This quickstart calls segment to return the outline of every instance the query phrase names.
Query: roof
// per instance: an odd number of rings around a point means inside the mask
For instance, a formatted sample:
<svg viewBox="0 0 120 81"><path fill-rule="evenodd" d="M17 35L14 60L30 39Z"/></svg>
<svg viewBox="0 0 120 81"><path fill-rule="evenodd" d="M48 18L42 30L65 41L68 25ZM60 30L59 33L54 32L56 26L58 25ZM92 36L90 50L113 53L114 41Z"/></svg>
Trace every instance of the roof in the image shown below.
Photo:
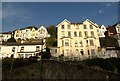
<svg viewBox="0 0 120 81"><path fill-rule="evenodd" d="M70 22L69 20L65 19L63 21L59 23L56 27L57 27L64 22L67 22L71 24L77 25L82 24L86 21L87 21L93 25L97 27L98 27L98 25L90 20L88 19L87 19L83 22L82 23L78 23Z"/></svg>
<svg viewBox="0 0 120 81"><path fill-rule="evenodd" d="M63 21L59 23L56 27L57 27L61 24L65 22L71 23L69 20L65 19Z"/></svg>
<svg viewBox="0 0 120 81"><path fill-rule="evenodd" d="M117 32L115 28L116 27L110 26L109 25L106 29L111 33L113 33L113 35L117 34Z"/></svg>
<svg viewBox="0 0 120 81"><path fill-rule="evenodd" d="M79 25L80 24L84 24L82 23L76 23L72 22L71 24Z"/></svg>
<svg viewBox="0 0 120 81"><path fill-rule="evenodd" d="M41 52L39 51L23 51L19 52L16 53L30 53Z"/></svg>
<svg viewBox="0 0 120 81"><path fill-rule="evenodd" d="M105 27L103 24L102 25L101 24L99 28L104 27Z"/></svg>
<svg viewBox="0 0 120 81"><path fill-rule="evenodd" d="M30 29L35 28L35 30L39 29L37 28L33 25L34 26L27 26L29 27L19 29L19 30Z"/></svg>
<svg viewBox="0 0 120 81"><path fill-rule="evenodd" d="M118 22L115 24L111 26L114 27L118 25L119 23L120 25L120 22Z"/></svg>
<svg viewBox="0 0 120 81"><path fill-rule="evenodd" d="M42 43L40 42L32 42L30 43L4 43L0 44L1 45L13 46L16 45L14 46L26 45L42 45Z"/></svg>
<svg viewBox="0 0 120 81"><path fill-rule="evenodd" d="M87 21L96 27L98 27L98 25L90 20L91 19L86 19L83 23L86 21Z"/></svg>
<svg viewBox="0 0 120 81"><path fill-rule="evenodd" d="M0 34L12 34L12 32L1 32Z"/></svg>

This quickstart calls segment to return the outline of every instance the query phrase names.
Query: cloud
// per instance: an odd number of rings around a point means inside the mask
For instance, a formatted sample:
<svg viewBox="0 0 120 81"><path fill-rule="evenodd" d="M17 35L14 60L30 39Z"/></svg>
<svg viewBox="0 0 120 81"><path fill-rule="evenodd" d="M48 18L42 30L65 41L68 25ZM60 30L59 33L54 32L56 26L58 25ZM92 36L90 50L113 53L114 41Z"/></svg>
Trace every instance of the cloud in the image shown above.
<svg viewBox="0 0 120 81"><path fill-rule="evenodd" d="M106 3L106 7L110 7L111 5L111 3Z"/></svg>
<svg viewBox="0 0 120 81"><path fill-rule="evenodd" d="M23 25L20 23L25 23L31 20L32 19L30 15L29 16L30 11L28 11L28 10L21 6L19 6L19 4L5 3L3 3L2 10L2 22L3 30L14 30L18 25L18 27ZM14 26L16 27L13 27Z"/></svg>
<svg viewBox="0 0 120 81"><path fill-rule="evenodd" d="M99 13L100 14L104 13L104 10L100 10L98 11Z"/></svg>
<svg viewBox="0 0 120 81"><path fill-rule="evenodd" d="M24 9L24 8L16 6L14 6L10 4L4 5L3 3L4 7L3 5L2 15L3 19L10 19L8 18L13 19L19 19L19 21L24 19L22 18L26 19L28 19L32 18L28 15L29 11Z"/></svg>

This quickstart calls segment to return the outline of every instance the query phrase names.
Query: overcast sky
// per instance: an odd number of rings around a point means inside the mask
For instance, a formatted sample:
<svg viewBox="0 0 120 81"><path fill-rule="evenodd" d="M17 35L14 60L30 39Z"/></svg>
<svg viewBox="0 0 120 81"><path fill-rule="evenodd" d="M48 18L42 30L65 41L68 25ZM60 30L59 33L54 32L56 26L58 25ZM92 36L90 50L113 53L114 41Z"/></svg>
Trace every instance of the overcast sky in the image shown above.
<svg viewBox="0 0 120 81"><path fill-rule="evenodd" d="M72 22L82 22L87 18L96 23L100 26L100 25L104 24L105 26L112 25L118 22L118 3L116 2L70 2L62 3L58 2L56 3L50 2L52 3L46 2L47 3L39 2L3 2L2 5L2 31L11 31L19 28L23 28L29 26L34 25L37 27L41 26L39 25L45 25L43 26L47 27L51 25L56 25L66 18L67 19Z"/></svg>

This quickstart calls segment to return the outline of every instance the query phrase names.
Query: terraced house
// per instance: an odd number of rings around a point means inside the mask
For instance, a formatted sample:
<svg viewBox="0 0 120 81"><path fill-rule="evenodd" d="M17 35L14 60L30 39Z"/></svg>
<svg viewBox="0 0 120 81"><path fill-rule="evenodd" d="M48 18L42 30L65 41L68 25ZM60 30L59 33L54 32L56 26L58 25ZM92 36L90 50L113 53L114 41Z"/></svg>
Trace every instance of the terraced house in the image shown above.
<svg viewBox="0 0 120 81"><path fill-rule="evenodd" d="M60 23L57 25L57 42L58 46L57 44L58 49L57 50L59 55L63 55L68 58L72 58L73 57L77 59L83 59L90 58L96 56L97 53L98 55L98 47L100 47L99 36L98 37L99 33L99 31L98 33L99 28L97 24L95 23L94 23L88 19L87 18L84 22L80 23L73 23L69 21L66 19L64 20Z"/></svg>
<svg viewBox="0 0 120 81"><path fill-rule="evenodd" d="M41 27L37 28L34 26L29 26L31 27L21 28L23 29L18 29L14 31L14 38L17 40L21 40L34 39L39 39L48 37L48 33L46 28L43 26L39 26Z"/></svg>

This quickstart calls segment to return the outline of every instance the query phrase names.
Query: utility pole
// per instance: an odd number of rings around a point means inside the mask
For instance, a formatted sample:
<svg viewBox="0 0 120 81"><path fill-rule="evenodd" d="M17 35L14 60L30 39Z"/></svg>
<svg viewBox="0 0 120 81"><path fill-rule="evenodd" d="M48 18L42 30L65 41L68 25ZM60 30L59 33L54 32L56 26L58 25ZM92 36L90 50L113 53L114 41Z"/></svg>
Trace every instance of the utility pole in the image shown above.
<svg viewBox="0 0 120 81"><path fill-rule="evenodd" d="M41 45L42 43L41 48L41 54L40 67L40 74L41 72L40 77L41 81L42 79L42 55L44 42L43 43L44 37L42 37L41 43L42 41Z"/></svg>
<svg viewBox="0 0 120 81"><path fill-rule="evenodd" d="M13 67L14 58L14 54L13 52L13 57L11 57L12 59L10 71L10 75L9 80L11 80L12 71Z"/></svg>

